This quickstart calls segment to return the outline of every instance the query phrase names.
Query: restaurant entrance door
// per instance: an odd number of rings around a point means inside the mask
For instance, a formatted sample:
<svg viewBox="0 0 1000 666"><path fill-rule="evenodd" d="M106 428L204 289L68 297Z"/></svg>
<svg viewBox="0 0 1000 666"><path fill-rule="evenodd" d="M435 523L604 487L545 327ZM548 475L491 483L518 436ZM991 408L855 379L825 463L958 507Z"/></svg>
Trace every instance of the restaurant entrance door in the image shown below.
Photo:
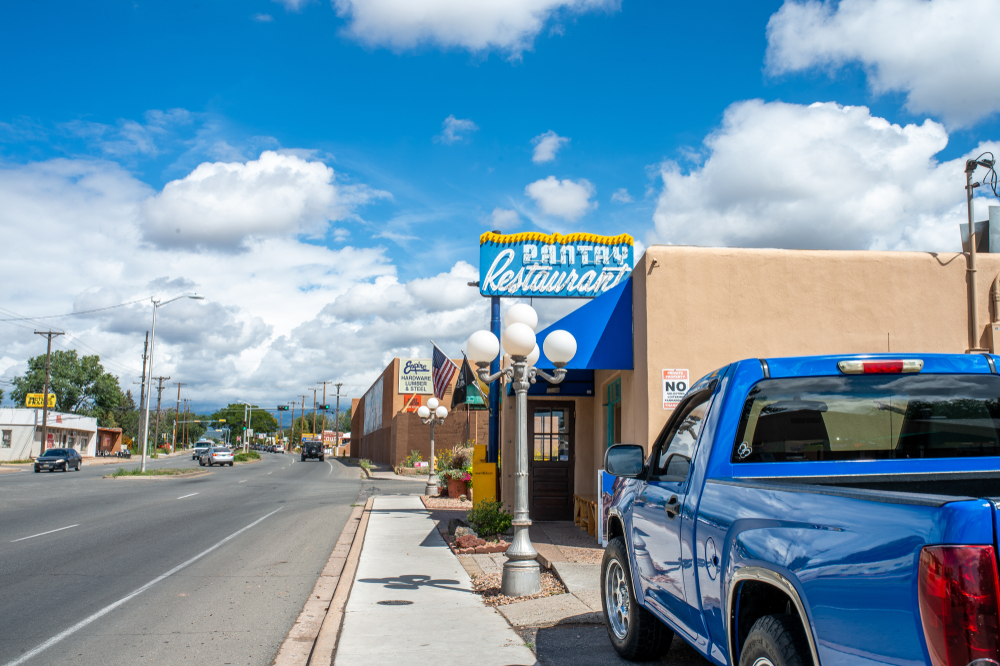
<svg viewBox="0 0 1000 666"><path fill-rule="evenodd" d="M571 401L529 401L528 436L529 480L529 510L532 521L573 520L574 422L575 403Z"/></svg>

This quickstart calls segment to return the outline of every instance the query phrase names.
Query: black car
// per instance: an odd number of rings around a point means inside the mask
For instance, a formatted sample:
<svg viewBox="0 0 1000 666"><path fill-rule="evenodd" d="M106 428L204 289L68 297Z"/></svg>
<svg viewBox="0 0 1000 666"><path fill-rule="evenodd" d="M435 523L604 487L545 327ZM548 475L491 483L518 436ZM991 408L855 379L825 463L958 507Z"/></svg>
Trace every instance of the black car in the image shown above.
<svg viewBox="0 0 1000 666"><path fill-rule="evenodd" d="M80 470L82 463L82 456L75 449L63 449L50 449L46 451L38 458L36 458L34 465L34 471L37 473L44 469L51 471L59 469L64 472L70 469Z"/></svg>
<svg viewBox="0 0 1000 666"><path fill-rule="evenodd" d="M325 452L323 443L319 441L306 441L302 443L301 452L301 461L305 461L308 458L318 458L319 461L325 461Z"/></svg>

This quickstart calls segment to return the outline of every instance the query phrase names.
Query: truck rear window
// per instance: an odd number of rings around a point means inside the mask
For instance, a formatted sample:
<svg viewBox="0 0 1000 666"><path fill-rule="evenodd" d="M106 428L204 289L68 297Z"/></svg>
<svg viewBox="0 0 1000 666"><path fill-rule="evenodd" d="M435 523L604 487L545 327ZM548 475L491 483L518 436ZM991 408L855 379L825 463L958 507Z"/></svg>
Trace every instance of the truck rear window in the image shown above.
<svg viewBox="0 0 1000 666"><path fill-rule="evenodd" d="M731 457L733 463L825 461L1000 456L1000 377L991 375L860 375L845 376L772 379L759 382L751 391L744 406Z"/></svg>

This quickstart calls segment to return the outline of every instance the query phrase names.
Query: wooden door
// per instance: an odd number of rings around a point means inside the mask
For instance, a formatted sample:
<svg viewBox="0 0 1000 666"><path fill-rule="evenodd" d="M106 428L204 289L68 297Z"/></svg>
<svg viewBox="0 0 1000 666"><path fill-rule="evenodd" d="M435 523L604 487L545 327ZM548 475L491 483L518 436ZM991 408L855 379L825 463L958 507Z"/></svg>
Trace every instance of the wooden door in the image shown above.
<svg viewBox="0 0 1000 666"><path fill-rule="evenodd" d="M529 507L531 520L573 520L574 438L575 403L567 401L538 402L529 400L528 436L529 460Z"/></svg>

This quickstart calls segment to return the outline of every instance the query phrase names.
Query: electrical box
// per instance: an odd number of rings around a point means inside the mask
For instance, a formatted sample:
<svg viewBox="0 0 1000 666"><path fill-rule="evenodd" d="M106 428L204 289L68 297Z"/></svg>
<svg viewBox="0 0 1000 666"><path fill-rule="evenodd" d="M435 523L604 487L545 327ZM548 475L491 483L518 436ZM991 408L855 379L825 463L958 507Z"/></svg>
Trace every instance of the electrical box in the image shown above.
<svg viewBox="0 0 1000 666"><path fill-rule="evenodd" d="M991 354L995 354L1000 353L1000 322L992 322L989 326L989 349Z"/></svg>

